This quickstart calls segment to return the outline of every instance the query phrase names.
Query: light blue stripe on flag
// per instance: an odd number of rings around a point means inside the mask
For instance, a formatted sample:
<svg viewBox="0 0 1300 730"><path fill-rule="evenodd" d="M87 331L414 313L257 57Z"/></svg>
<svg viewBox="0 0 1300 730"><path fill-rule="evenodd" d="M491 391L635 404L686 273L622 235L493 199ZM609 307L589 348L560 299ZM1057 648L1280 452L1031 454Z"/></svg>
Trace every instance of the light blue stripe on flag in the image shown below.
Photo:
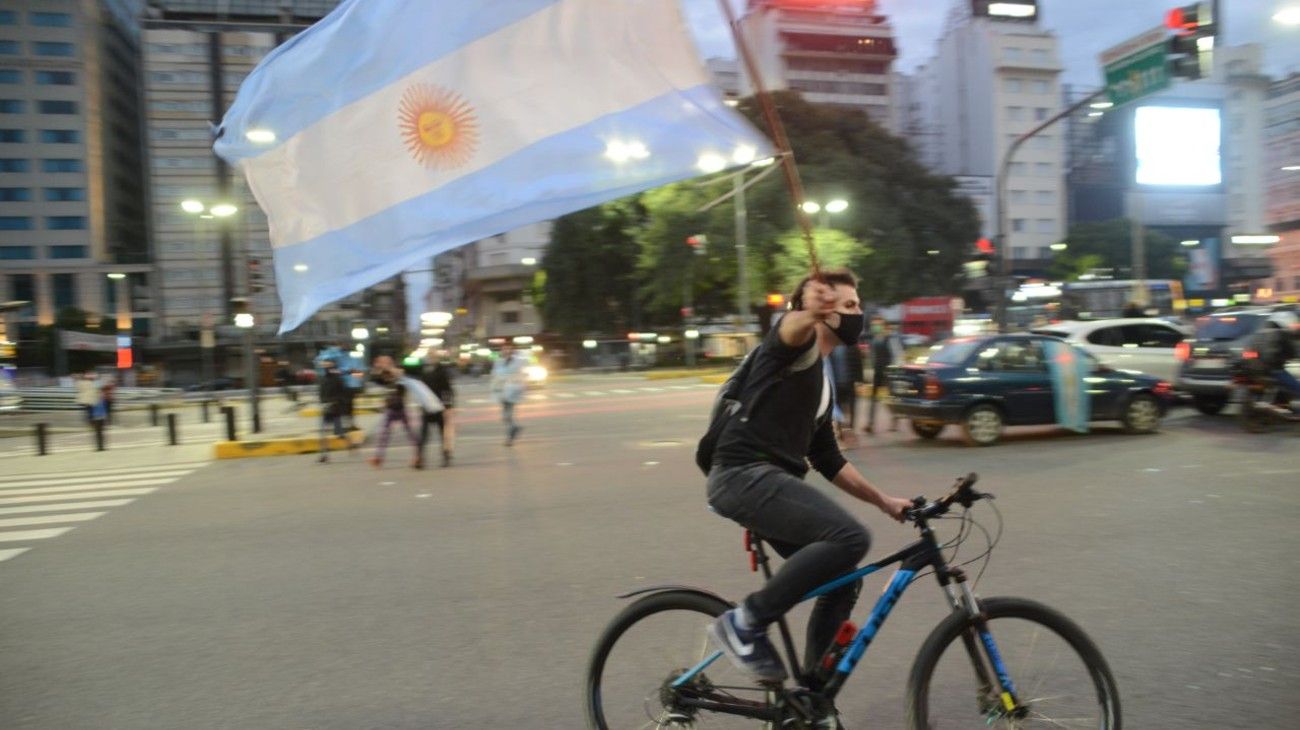
<svg viewBox="0 0 1300 730"><path fill-rule="evenodd" d="M450 3L433 0L345 0L331 14L268 54L241 87L222 124L216 152L231 162L265 153L271 146L250 142L245 135L252 128L275 130L278 145L319 119L346 106L473 41L502 29L561 0L464 0ZM326 83L302 84L303 78L316 78ZM370 44L366 38L381 38L383 42Z"/></svg>
<svg viewBox="0 0 1300 730"><path fill-rule="evenodd" d="M1091 398L1088 392L1087 381L1091 365L1086 355L1071 345L1060 341L1047 340L1046 347L1053 389L1055 410L1058 424L1063 427L1081 433L1086 433L1089 427Z"/></svg>

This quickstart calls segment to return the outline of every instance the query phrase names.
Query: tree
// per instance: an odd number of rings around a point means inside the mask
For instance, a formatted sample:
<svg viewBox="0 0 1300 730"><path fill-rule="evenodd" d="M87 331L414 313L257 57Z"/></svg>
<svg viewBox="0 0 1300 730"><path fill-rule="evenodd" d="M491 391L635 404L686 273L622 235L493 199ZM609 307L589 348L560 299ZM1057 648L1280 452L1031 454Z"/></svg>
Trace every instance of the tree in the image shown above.
<svg viewBox="0 0 1300 730"><path fill-rule="evenodd" d="M577 336L591 332L625 331L636 323L635 274L638 249L632 232L642 214L636 198L628 198L563 216L556 221L552 229L551 240L533 284L541 293L539 307L548 329L568 336Z"/></svg>
<svg viewBox="0 0 1300 730"><path fill-rule="evenodd" d="M873 252L847 234L838 230L822 228L814 230L814 242L821 267L828 269L844 267L859 272L868 266L868 256ZM774 272L780 282L774 290L789 293L809 272L811 263L805 239L801 232L791 232L779 238L781 248L774 260Z"/></svg>
<svg viewBox="0 0 1300 730"><path fill-rule="evenodd" d="M1065 280L1072 280L1099 269L1110 269L1117 279L1132 275L1131 223L1124 218L1101 222L1077 224L1070 228L1066 241L1068 248L1056 256L1048 272L1053 276ZM1147 278L1156 279L1181 279L1186 272L1187 263L1178 242L1168 235L1145 228L1144 239Z"/></svg>

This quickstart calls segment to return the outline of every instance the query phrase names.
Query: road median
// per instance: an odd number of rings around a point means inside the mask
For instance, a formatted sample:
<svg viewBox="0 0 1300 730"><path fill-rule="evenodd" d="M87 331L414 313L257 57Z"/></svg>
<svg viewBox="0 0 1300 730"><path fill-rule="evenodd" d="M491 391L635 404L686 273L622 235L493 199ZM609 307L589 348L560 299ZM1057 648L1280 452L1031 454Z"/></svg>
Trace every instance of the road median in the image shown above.
<svg viewBox="0 0 1300 730"><path fill-rule="evenodd" d="M232 459L298 455L320 452L320 438L314 435L298 435L256 440L234 441L222 441L214 443L214 459ZM340 451L348 448L362 445L366 440L365 431L350 431L346 436L328 438L328 447L330 451Z"/></svg>

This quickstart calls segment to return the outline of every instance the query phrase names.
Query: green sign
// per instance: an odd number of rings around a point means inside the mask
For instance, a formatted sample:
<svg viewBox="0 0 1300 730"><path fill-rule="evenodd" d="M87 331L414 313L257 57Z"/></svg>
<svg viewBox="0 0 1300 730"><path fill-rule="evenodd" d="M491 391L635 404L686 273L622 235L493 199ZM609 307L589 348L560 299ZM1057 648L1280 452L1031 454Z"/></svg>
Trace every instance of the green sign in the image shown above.
<svg viewBox="0 0 1300 730"><path fill-rule="evenodd" d="M1104 72L1107 96L1116 107L1170 87L1170 80L1167 65L1167 33L1162 29L1153 29L1105 52L1101 56Z"/></svg>

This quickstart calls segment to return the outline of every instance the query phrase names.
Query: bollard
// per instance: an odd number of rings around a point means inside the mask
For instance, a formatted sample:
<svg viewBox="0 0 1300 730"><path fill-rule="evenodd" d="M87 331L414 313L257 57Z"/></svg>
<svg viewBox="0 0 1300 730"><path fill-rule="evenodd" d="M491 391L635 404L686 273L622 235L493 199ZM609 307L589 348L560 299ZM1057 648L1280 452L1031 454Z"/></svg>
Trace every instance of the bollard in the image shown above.
<svg viewBox="0 0 1300 730"><path fill-rule="evenodd" d="M157 403L149 403L150 421L150 425L155 427L158 426L159 416L159 407Z"/></svg>
<svg viewBox="0 0 1300 730"><path fill-rule="evenodd" d="M207 398L201 401L202 422L206 423L210 422L209 406L210 402Z"/></svg>
<svg viewBox="0 0 1300 730"><path fill-rule="evenodd" d="M47 423L38 423L36 426L36 431L37 451L38 455L47 455Z"/></svg>
<svg viewBox="0 0 1300 730"><path fill-rule="evenodd" d="M105 425L105 419L94 419L92 422L94 434L94 439L96 447L96 451L102 451L106 450L105 437L104 431Z"/></svg>
<svg viewBox="0 0 1300 730"><path fill-rule="evenodd" d="M168 413L166 416L168 432L168 437L169 445L178 445L177 422L177 418L175 413Z"/></svg>
<svg viewBox="0 0 1300 730"><path fill-rule="evenodd" d="M235 407L226 406L221 409L225 415L226 421L226 433L228 441L237 441L235 421Z"/></svg>
<svg viewBox="0 0 1300 730"><path fill-rule="evenodd" d="M255 434L260 433L262 429L261 425L260 408L258 402L260 400L258 396L254 394L252 401L252 432Z"/></svg>

